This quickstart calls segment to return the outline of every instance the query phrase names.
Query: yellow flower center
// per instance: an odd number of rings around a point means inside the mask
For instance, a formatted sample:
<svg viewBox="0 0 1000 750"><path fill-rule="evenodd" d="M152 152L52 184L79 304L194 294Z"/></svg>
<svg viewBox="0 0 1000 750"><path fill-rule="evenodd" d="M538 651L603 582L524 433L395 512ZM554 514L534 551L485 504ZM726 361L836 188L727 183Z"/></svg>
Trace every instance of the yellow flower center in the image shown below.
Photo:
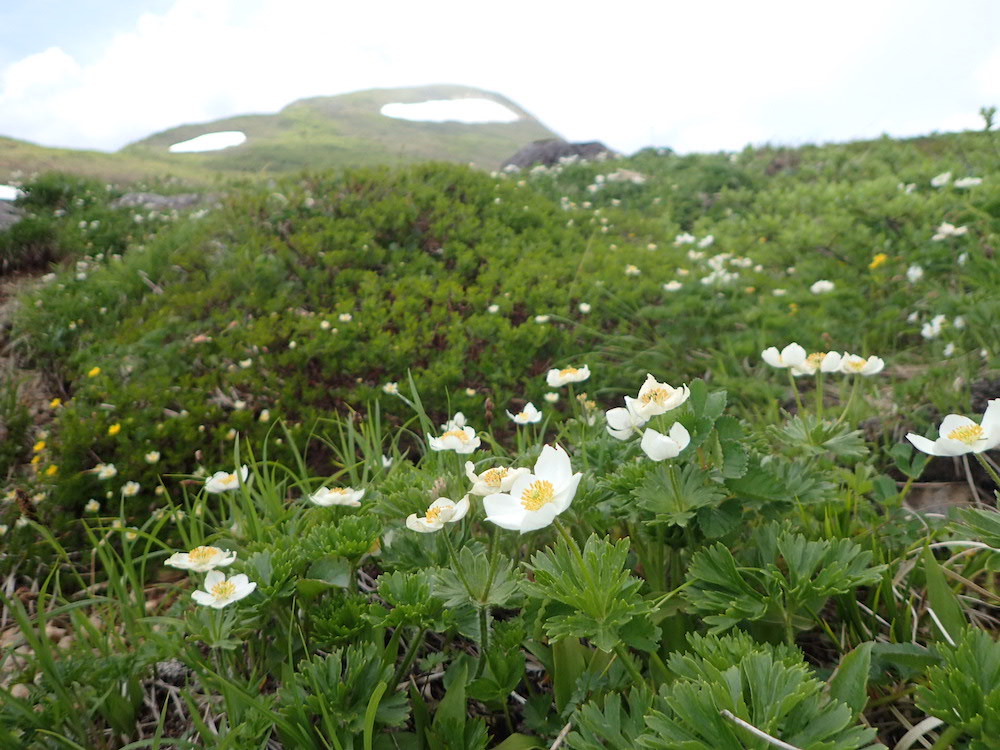
<svg viewBox="0 0 1000 750"><path fill-rule="evenodd" d="M198 564L209 562L213 559L220 550L217 548L210 546L199 546L190 551L188 555L189 561Z"/></svg>
<svg viewBox="0 0 1000 750"><path fill-rule="evenodd" d="M851 359L844 361L843 365L845 369L854 372L859 372L867 365L867 360L858 358L860 359Z"/></svg>
<svg viewBox="0 0 1000 750"><path fill-rule="evenodd" d="M236 585L230 581L224 580L214 585L210 592L217 600L226 599L232 597L236 592Z"/></svg>
<svg viewBox="0 0 1000 750"><path fill-rule="evenodd" d="M441 436L441 439L452 437L458 438L461 442L467 442L469 438L465 431L457 429L453 429L446 432Z"/></svg>
<svg viewBox="0 0 1000 750"><path fill-rule="evenodd" d="M955 440L971 445L977 441L983 439L983 430L981 426L977 424L968 424L957 428L951 431L947 436L948 439Z"/></svg>
<svg viewBox="0 0 1000 750"><path fill-rule="evenodd" d="M220 479L221 483L226 484L231 484L238 481L236 474L231 473Z"/></svg>
<svg viewBox="0 0 1000 750"><path fill-rule="evenodd" d="M518 413L517 417L522 420L527 420L531 417L530 416L527 412L523 411L522 411Z"/></svg>
<svg viewBox="0 0 1000 750"><path fill-rule="evenodd" d="M444 507L432 507L428 509L425 516L425 520L429 523L432 523L438 520L443 508Z"/></svg>
<svg viewBox="0 0 1000 750"><path fill-rule="evenodd" d="M526 510L533 511L537 511L545 505L553 501L554 497L554 487L550 481L539 479L528 486L523 492L521 498L522 505Z"/></svg>
<svg viewBox="0 0 1000 750"><path fill-rule="evenodd" d="M328 492L332 494L343 495L348 495L348 490L344 488L331 488Z"/></svg>
<svg viewBox="0 0 1000 750"><path fill-rule="evenodd" d="M658 405L663 405L670 397L673 389L668 386L659 386L651 388L641 395L639 399L641 403L646 404L652 402Z"/></svg>
<svg viewBox="0 0 1000 750"><path fill-rule="evenodd" d="M484 483L491 487L500 487L504 478L505 478L509 470L505 467L497 467L484 472L481 478Z"/></svg>
<svg viewBox="0 0 1000 750"><path fill-rule="evenodd" d="M562 377L566 377L575 375L579 373L578 369L574 367L570 367L559 370L559 375Z"/></svg>
<svg viewBox="0 0 1000 750"><path fill-rule="evenodd" d="M827 353L825 352L815 352L808 355L806 361L810 363L813 366L817 368L821 365Z"/></svg>

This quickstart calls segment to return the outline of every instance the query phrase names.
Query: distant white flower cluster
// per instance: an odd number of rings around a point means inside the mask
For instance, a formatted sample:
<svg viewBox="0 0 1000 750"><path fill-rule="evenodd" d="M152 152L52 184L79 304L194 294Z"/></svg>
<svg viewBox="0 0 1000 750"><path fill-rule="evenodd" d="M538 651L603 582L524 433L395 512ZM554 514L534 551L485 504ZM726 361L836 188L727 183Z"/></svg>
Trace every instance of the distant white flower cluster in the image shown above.
<svg viewBox="0 0 1000 750"><path fill-rule="evenodd" d="M969 229L965 226L958 227L947 222L943 222L936 228L936 232L932 237L932 241L941 241L951 237L957 237L965 235Z"/></svg>

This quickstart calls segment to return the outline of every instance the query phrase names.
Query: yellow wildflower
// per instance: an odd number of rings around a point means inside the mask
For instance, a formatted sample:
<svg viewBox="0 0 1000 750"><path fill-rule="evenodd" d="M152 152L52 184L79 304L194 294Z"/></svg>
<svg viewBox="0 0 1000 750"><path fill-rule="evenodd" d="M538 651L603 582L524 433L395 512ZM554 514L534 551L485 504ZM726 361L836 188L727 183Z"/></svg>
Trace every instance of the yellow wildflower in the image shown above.
<svg viewBox="0 0 1000 750"><path fill-rule="evenodd" d="M33 449L33 453L38 453L44 450L46 446L46 442L44 440L40 440L34 444Z"/></svg>
<svg viewBox="0 0 1000 750"><path fill-rule="evenodd" d="M869 269L873 270L884 264L888 259L888 255L885 253L879 253L874 256L872 260L869 264Z"/></svg>
<svg viewBox="0 0 1000 750"><path fill-rule="evenodd" d="M58 408L62 406L62 399L57 397L52 399L49 404L50 408L54 409Z"/></svg>
<svg viewBox="0 0 1000 750"><path fill-rule="evenodd" d="M114 436L118 434L121 430L121 426L118 422L114 424L109 426L108 431L108 436Z"/></svg>
<svg viewBox="0 0 1000 750"><path fill-rule="evenodd" d="M47 466L45 471L45 475L51 477L58 473L58 466L54 464Z"/></svg>
<svg viewBox="0 0 1000 750"><path fill-rule="evenodd" d="M101 368L96 366L87 372L87 377L91 378L95 377L101 373Z"/></svg>

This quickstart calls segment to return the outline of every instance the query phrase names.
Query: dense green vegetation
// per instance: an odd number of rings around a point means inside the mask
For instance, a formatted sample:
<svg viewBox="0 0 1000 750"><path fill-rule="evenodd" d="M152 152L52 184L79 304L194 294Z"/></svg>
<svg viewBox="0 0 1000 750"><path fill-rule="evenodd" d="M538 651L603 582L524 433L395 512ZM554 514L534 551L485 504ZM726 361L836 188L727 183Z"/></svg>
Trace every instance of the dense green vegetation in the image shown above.
<svg viewBox="0 0 1000 750"><path fill-rule="evenodd" d="M980 419L988 399L1000 397L1000 273L993 255L1000 239L1000 142L986 132L922 139L686 156L648 150L629 158L494 175L447 163L318 173L227 187L220 207L172 216L112 207L115 190L76 178L49 175L25 186L30 217L0 239L8 265L53 269L22 294L9 338L20 365L41 372L50 398L42 424L31 424L15 381L1 395L9 501L0 508L0 565L25 596L2 595L11 651L0 652L0 741L26 747L131 747L545 748L669 748L769 747L760 733L809 749L892 746L912 730L938 747L995 748L1000 648L994 639L1000 530L988 460L932 459L914 451L904 434L930 435L949 411ZM458 500L470 491L464 462L532 468L546 444L564 447L581 484L555 523L521 535L489 522L490 502L473 495L468 515L422 535L403 524L437 497ZM638 393L647 373L691 395L646 425L681 439L665 461L654 461L638 438L608 434L605 413ZM198 606L189 595L203 580L161 566L168 555L207 543L238 553L230 569L257 585L253 593L219 610ZM793 375L764 363L762 350L796 341L812 352L848 352L885 359L877 375ZM365 489L359 506L322 507L308 500L323 486ZM929 479L940 480L963 510L916 507ZM462 442L460 411L482 444L467 454L433 450L440 434ZM590 377L566 387L546 383L547 371L588 365ZM244 464L249 474L219 494L203 478ZM544 420L522 427L510 419L531 401Z"/></svg>

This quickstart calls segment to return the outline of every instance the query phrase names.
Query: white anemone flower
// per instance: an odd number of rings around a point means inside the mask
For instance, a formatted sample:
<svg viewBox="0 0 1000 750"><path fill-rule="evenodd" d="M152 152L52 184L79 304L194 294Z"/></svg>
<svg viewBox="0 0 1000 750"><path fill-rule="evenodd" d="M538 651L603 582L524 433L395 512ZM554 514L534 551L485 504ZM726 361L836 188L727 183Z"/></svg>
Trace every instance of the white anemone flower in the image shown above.
<svg viewBox="0 0 1000 750"><path fill-rule="evenodd" d="M468 454L473 452L480 446L481 441L472 427L466 426L461 428L447 429L440 437L434 437L428 434L427 438L430 449L436 451L452 450L459 454Z"/></svg>
<svg viewBox="0 0 1000 750"><path fill-rule="evenodd" d="M867 358L852 354L845 354L840 365L840 371L845 374L858 374L866 376L874 375L882 371L884 367L884 361L880 358L876 356L871 356Z"/></svg>
<svg viewBox="0 0 1000 750"><path fill-rule="evenodd" d="M983 179L978 177L965 177L954 180L954 187L961 189L965 189L982 185Z"/></svg>
<svg viewBox="0 0 1000 750"><path fill-rule="evenodd" d="M936 232L932 237L932 241L941 241L950 237L956 237L965 235L968 231L968 227L964 226L959 227L947 222L943 222L936 228Z"/></svg>
<svg viewBox="0 0 1000 750"><path fill-rule="evenodd" d="M192 598L199 604L217 609L220 609L247 596L255 590L257 584L249 581L247 575L241 574L233 576L227 580L223 572L216 570L211 570L206 574L204 591L199 590L192 592Z"/></svg>
<svg viewBox="0 0 1000 750"><path fill-rule="evenodd" d="M456 429L461 429L466 427L467 423L465 415L459 411L447 422L441 426L442 431L446 431Z"/></svg>
<svg viewBox="0 0 1000 750"><path fill-rule="evenodd" d="M839 352L832 351L830 352L816 352L809 354L803 362L799 365L792 366L791 370L794 376L814 375L817 372L829 373L830 372L839 372L843 357Z"/></svg>
<svg viewBox="0 0 1000 750"><path fill-rule="evenodd" d="M212 494L220 494L224 492L237 490L240 485L248 482L249 470L246 465L242 465L238 472L229 472L221 471L217 472L207 479L205 483L205 491Z"/></svg>
<svg viewBox="0 0 1000 750"><path fill-rule="evenodd" d="M591 374L588 365L577 368L572 366L561 369L550 369L547 374L546 379L547 385L552 388L587 380Z"/></svg>
<svg viewBox="0 0 1000 750"><path fill-rule="evenodd" d="M221 549L214 546L199 546L188 552L181 552L175 553L164 562L167 566L198 572L206 572L216 568L228 566L235 561L237 553Z"/></svg>
<svg viewBox="0 0 1000 750"><path fill-rule="evenodd" d="M930 181L931 186L937 188L945 186L950 182L952 175L951 171L939 174L933 177Z"/></svg>
<svg viewBox="0 0 1000 750"><path fill-rule="evenodd" d="M486 496L492 494L509 492L515 481L519 477L529 473L529 469L522 467L517 468L509 467L493 467L476 475L475 464L468 460L465 465L466 476L474 485L468 493L479 496Z"/></svg>
<svg viewBox="0 0 1000 750"><path fill-rule="evenodd" d="M644 433L640 445L642 449L651 460L660 461L678 456L690 443L690 434L681 423L677 422L671 428L667 436L648 427Z"/></svg>
<svg viewBox="0 0 1000 750"><path fill-rule="evenodd" d="M635 403L634 399L631 405L615 408L607 411L605 415L607 423L607 432L613 437L619 440L626 440L638 433L648 420L633 411Z"/></svg>
<svg viewBox="0 0 1000 750"><path fill-rule="evenodd" d="M646 420L676 408L684 403L691 396L687 385L676 388L664 382L658 382L652 374L648 374L646 379L639 391L636 399L625 398L626 408L633 413Z"/></svg>
<svg viewBox="0 0 1000 750"><path fill-rule="evenodd" d="M99 479L103 480L112 478L116 476L118 472L114 464L112 462L107 464L98 464L94 469L96 472Z"/></svg>
<svg viewBox="0 0 1000 750"><path fill-rule="evenodd" d="M324 507L338 506L355 507L360 507L360 501L363 497L365 493L365 489L360 489L356 490L350 487L342 488L328 488L323 486L309 496L309 500L315 504Z"/></svg>
<svg viewBox="0 0 1000 750"><path fill-rule="evenodd" d="M522 425L538 423L542 418L542 413L529 401L522 410L515 414L508 411L506 413L517 425Z"/></svg>
<svg viewBox="0 0 1000 750"><path fill-rule="evenodd" d="M805 361L807 356L804 348L800 345L794 342L787 345L780 351L775 347L770 347L762 351L761 356L764 361L769 365L776 368L785 368L801 366Z"/></svg>
<svg viewBox="0 0 1000 750"><path fill-rule="evenodd" d="M835 287L834 282L822 279L813 283L810 287L810 291L814 294L821 294L831 292Z"/></svg>
<svg viewBox="0 0 1000 750"><path fill-rule="evenodd" d="M915 284L924 276L923 268L917 264L912 264L907 268L906 274L908 281Z"/></svg>
<svg viewBox="0 0 1000 750"><path fill-rule="evenodd" d="M981 453L994 448L1000 445L1000 397L989 401L980 423L962 415L950 414L945 417L938 429L939 437L933 441L925 437L912 433L907 434L906 438L920 451L935 456L955 456L970 453Z"/></svg>
<svg viewBox="0 0 1000 750"><path fill-rule="evenodd" d="M545 445L531 473L518 477L508 493L487 495L483 501L487 520L502 528L523 533L543 528L551 524L555 518L569 507L582 477L582 473L573 474L569 456L561 447Z"/></svg>
<svg viewBox="0 0 1000 750"><path fill-rule="evenodd" d="M408 516L405 523L408 528L414 531L422 533L428 533L440 530L445 523L454 523L460 521L468 512L470 505L468 495L457 503L447 498L439 498L431 504L423 517L418 517L415 513Z"/></svg>

